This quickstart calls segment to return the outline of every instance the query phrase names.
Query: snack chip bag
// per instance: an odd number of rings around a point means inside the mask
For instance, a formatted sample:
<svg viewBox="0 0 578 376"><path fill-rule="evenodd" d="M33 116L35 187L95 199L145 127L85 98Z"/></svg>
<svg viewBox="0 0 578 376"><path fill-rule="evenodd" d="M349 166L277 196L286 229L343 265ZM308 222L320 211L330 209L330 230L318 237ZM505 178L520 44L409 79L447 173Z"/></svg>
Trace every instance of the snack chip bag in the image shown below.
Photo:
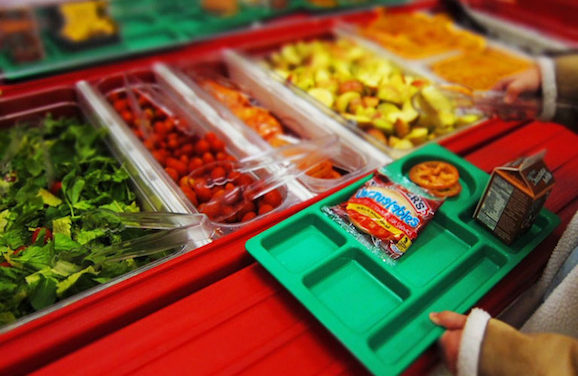
<svg viewBox="0 0 578 376"><path fill-rule="evenodd" d="M379 171L350 197L347 201L329 208L325 208L326 212L355 236L359 240L364 243L368 242L384 252L393 259L401 257L416 239L419 233L433 217L435 213L443 203L445 199L432 196L410 182L396 183L383 172Z"/></svg>

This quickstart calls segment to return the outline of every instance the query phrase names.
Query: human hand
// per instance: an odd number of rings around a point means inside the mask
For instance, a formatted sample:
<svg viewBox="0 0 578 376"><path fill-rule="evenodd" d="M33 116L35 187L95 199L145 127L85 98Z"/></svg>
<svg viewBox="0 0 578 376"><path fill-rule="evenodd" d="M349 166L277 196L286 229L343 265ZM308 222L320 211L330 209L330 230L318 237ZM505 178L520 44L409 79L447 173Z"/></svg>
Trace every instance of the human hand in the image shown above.
<svg viewBox="0 0 578 376"><path fill-rule="evenodd" d="M524 93L535 93L541 88L541 73L538 66L536 65L522 72L511 75L502 79L496 83L492 89L506 92L505 103L510 104L514 103L519 96Z"/></svg>
<svg viewBox="0 0 578 376"><path fill-rule="evenodd" d="M437 325L446 328L447 330L442 336L439 341L441 347L444 360L448 368L453 374L457 374L457 362L463 331L468 317L451 311L444 311L438 313L434 312L430 313L429 317L432 322Z"/></svg>

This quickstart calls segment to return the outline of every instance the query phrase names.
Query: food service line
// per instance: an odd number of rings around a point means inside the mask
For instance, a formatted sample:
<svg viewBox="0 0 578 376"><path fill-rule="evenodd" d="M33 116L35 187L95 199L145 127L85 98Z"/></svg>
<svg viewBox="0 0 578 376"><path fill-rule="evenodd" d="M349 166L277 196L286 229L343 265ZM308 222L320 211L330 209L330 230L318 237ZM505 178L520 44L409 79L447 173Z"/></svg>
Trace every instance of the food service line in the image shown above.
<svg viewBox="0 0 578 376"><path fill-rule="evenodd" d="M89 375L105 372L113 374L139 373L152 374L163 371L194 372L198 374L229 373L249 374L262 373L314 375L367 374L366 370L310 313L258 264L253 264L238 272L110 335L38 371L37 375L50 374L68 369L77 364L86 365L84 371ZM557 124L532 122L461 155L487 172L495 166L543 148L547 150L546 160L559 184L547 202L546 207L560 215L562 221L555 231L477 304L495 315L501 311L535 280L552 250L578 206L578 196L572 186L578 179L578 152L572 147L578 139L574 133ZM409 375L425 374L439 359L433 346L404 372ZM513 145L512 140L527 140L515 148L511 147L504 153L498 153L507 145ZM112 345L122 347L121 351L111 354L108 350ZM99 357L99 363L90 361Z"/></svg>

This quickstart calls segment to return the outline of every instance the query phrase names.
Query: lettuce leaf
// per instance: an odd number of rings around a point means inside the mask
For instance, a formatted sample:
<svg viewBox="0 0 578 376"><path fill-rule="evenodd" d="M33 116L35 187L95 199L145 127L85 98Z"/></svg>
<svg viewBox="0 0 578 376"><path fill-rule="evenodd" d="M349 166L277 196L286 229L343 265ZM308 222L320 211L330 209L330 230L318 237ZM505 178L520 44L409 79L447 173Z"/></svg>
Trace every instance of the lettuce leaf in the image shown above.
<svg viewBox="0 0 578 376"><path fill-rule="evenodd" d="M17 126L0 132L0 177L0 219L0 263L9 260L11 266L0 266L0 325L8 323L85 289L107 282L152 260L151 258L98 263L91 256L94 252L116 242L142 235L139 230L124 228L105 216L96 216L87 222L86 213L96 211L100 208L121 212L139 212L128 172L109 153L103 141L104 132L73 118L53 118L48 115L39 126ZM52 182L62 182L61 192L51 192ZM31 235L38 228L43 228L33 244Z"/></svg>

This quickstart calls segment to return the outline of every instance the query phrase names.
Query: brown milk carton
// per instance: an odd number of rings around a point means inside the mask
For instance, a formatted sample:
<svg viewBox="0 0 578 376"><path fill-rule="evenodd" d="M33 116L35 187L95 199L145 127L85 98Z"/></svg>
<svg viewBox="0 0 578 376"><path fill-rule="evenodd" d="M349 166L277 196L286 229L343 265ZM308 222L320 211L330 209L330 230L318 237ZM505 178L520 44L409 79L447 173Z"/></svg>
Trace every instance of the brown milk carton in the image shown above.
<svg viewBox="0 0 578 376"><path fill-rule="evenodd" d="M517 236L529 229L543 206L546 199L550 193L554 184L554 179L552 173L545 164L543 158L545 153L544 151L532 156L521 158L502 167L498 167L493 170L489 181L474 213L474 218L489 229L506 244L511 244Z"/></svg>

